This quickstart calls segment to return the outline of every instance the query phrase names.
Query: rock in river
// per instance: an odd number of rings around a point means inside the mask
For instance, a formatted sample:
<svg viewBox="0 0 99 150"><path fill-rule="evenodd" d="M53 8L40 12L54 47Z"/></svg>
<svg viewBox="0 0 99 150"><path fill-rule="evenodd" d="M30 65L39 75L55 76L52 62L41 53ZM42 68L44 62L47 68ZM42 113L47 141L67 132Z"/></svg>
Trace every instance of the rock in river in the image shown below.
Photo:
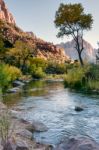
<svg viewBox="0 0 99 150"><path fill-rule="evenodd" d="M22 82L17 80L13 82L13 86L16 86L14 87L18 86L22 86L26 85Z"/></svg>
<svg viewBox="0 0 99 150"><path fill-rule="evenodd" d="M36 131L37 132L44 132L48 130L48 127L41 122L37 121L33 121L32 124L31 124L27 126L27 130L28 130L32 132Z"/></svg>
<svg viewBox="0 0 99 150"><path fill-rule="evenodd" d="M56 150L99 150L99 144L94 141L93 139L86 137L75 137L71 138L59 144L55 149Z"/></svg>
<svg viewBox="0 0 99 150"><path fill-rule="evenodd" d="M79 112L84 110L85 109L81 106L75 106L75 111L78 111Z"/></svg>
<svg viewBox="0 0 99 150"><path fill-rule="evenodd" d="M20 91L20 88L16 87L14 88L8 89L7 93L16 93Z"/></svg>

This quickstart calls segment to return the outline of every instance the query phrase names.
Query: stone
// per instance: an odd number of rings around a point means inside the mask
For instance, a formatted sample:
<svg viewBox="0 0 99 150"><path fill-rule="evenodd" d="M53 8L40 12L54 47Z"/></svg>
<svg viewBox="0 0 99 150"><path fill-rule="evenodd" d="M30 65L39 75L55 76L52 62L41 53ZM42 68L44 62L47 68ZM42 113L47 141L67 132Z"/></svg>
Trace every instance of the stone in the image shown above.
<svg viewBox="0 0 99 150"><path fill-rule="evenodd" d="M27 143L22 140L17 140L16 143L16 150L29 150Z"/></svg>
<svg viewBox="0 0 99 150"><path fill-rule="evenodd" d="M7 93L15 93L20 91L20 88L16 87L14 88L9 89L8 88Z"/></svg>
<svg viewBox="0 0 99 150"><path fill-rule="evenodd" d="M27 143L20 139L15 140L14 138L10 139L5 143L3 150L29 150Z"/></svg>
<svg viewBox="0 0 99 150"><path fill-rule="evenodd" d="M22 82L17 80L13 82L13 86L22 86L26 85Z"/></svg>
<svg viewBox="0 0 99 150"><path fill-rule="evenodd" d="M54 150L99 150L99 144L97 143L92 139L88 137L74 137L69 139L65 141L64 141L57 146Z"/></svg>
<svg viewBox="0 0 99 150"><path fill-rule="evenodd" d="M31 132L25 129L20 131L19 131L15 134L21 136L25 138L32 139L33 135Z"/></svg>
<svg viewBox="0 0 99 150"><path fill-rule="evenodd" d="M48 127L42 123L38 121L33 121L32 124L31 124L27 126L27 130L31 131L29 132L35 132L33 131L38 132L44 132L48 131Z"/></svg>
<svg viewBox="0 0 99 150"><path fill-rule="evenodd" d="M9 11L4 1L2 0L0 0L0 19L9 23L14 24L15 24L15 20L13 16Z"/></svg>
<svg viewBox="0 0 99 150"><path fill-rule="evenodd" d="M80 106L75 106L75 111L78 111L79 112L84 110L84 108Z"/></svg>
<svg viewBox="0 0 99 150"><path fill-rule="evenodd" d="M4 110L8 108L1 102L0 103L0 110Z"/></svg>
<svg viewBox="0 0 99 150"><path fill-rule="evenodd" d="M31 123L30 123L26 120L23 118L22 119L21 117L20 122L28 125L31 125Z"/></svg>

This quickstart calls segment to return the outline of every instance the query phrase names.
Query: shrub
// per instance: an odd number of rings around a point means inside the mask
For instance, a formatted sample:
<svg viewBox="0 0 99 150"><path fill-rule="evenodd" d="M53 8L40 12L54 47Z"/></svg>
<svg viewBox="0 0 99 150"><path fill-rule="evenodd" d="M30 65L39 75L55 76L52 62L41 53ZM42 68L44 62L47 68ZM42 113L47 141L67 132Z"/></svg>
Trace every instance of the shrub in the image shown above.
<svg viewBox="0 0 99 150"><path fill-rule="evenodd" d="M67 66L64 64L53 63L49 62L47 68L46 69L46 73L51 74L62 74L67 73Z"/></svg>
<svg viewBox="0 0 99 150"><path fill-rule="evenodd" d="M3 91L5 91L12 82L17 79L22 75L20 70L17 68L16 67L3 64L1 64L0 67L0 86Z"/></svg>
<svg viewBox="0 0 99 150"><path fill-rule="evenodd" d="M78 67L71 69L70 70L66 76L65 75L64 84L67 88L67 86L75 89L79 89L92 90L99 90L99 66L93 65L87 65L83 67Z"/></svg>
<svg viewBox="0 0 99 150"><path fill-rule="evenodd" d="M87 89L92 90L98 90L99 92L99 81L93 80L89 80L87 84Z"/></svg>
<svg viewBox="0 0 99 150"><path fill-rule="evenodd" d="M48 62L47 61L41 58L33 58L29 59L29 66L31 69L32 65L35 65L37 69L38 67L42 68L42 69L44 72L48 64Z"/></svg>
<svg viewBox="0 0 99 150"><path fill-rule="evenodd" d="M64 82L65 86L69 86L69 87L78 89L83 87L85 83L83 82L83 78L85 75L85 74L89 69L89 67L87 66L85 67L81 68L83 67L74 68L70 70L69 71L67 75L66 74Z"/></svg>
<svg viewBox="0 0 99 150"><path fill-rule="evenodd" d="M30 72L33 78L40 79L40 78L44 78L45 77L45 73L44 73L42 68L40 67L36 67L36 65L34 63L31 67L31 71Z"/></svg>

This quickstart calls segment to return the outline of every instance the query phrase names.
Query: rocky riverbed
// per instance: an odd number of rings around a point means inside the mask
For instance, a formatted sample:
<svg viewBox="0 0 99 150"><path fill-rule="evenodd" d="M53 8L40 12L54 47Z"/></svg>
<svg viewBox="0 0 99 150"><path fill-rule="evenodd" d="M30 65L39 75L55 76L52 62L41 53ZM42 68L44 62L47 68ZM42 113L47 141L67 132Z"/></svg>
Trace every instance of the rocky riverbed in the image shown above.
<svg viewBox="0 0 99 150"><path fill-rule="evenodd" d="M0 110L1 114L10 110L11 120L11 124L10 131L13 131L6 145L7 147L9 146L11 150L15 150L16 148L19 150L50 150L83 150L81 149L88 150L98 150L98 146L99 138L98 134L99 120L99 97L96 95L91 96L89 95L85 95L80 93L74 92L64 88L62 82L57 82L33 81L28 85L17 87L21 89L21 92L10 92L3 95L2 100L3 103L0 103ZM0 146L0 150L8 150L5 146L5 149ZM15 148L11 149L11 144Z"/></svg>
<svg viewBox="0 0 99 150"><path fill-rule="evenodd" d="M38 121L33 121L33 123L28 122L27 120L21 119L20 119L13 114L13 111L10 110L11 120L11 125L9 131L9 132L11 131L12 133L8 139L6 143L3 144L2 141L1 137L0 140L0 150L99 150L99 144L92 139L93 138L87 137L70 137L68 140L67 138L63 141L62 141L55 147L54 147L50 145L43 144L36 142L33 136L33 133L34 131L39 132L43 132L48 130L48 128L42 123ZM1 102L0 103L0 115L1 117L3 113L7 111L7 112L9 111L5 105Z"/></svg>
<svg viewBox="0 0 99 150"><path fill-rule="evenodd" d="M35 131L39 132L43 132L49 129L42 123L37 121L33 121L33 123L32 124L26 120L22 119L20 119L14 115L13 114L11 110L10 111L11 118L10 122L11 120L11 125L9 131L10 132L12 132L8 140L7 139L7 143L4 143L4 146L2 146L2 140L0 137L0 142L1 142L0 146L0 150L18 150L16 149L21 150L51 150L52 148L52 146L44 144L43 144L36 142L34 138L33 137L33 132ZM0 116L2 116L4 112L9 112L9 111L5 105L1 102L0 103Z"/></svg>

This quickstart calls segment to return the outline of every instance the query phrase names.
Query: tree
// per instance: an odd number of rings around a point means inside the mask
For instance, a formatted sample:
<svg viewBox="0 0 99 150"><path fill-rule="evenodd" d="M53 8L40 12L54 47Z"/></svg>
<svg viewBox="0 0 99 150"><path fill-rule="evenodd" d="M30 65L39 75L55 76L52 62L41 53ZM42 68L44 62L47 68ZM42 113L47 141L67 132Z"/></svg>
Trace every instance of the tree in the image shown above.
<svg viewBox="0 0 99 150"><path fill-rule="evenodd" d="M57 28L59 28L58 37L62 37L66 35L67 36L72 36L73 40L74 38L75 44L75 49L77 50L80 62L83 67L83 63L84 64L81 56L83 49L84 51L83 38L83 34L85 30L90 30L92 26L93 22L92 15L90 14L86 14L84 13L84 9L82 5L80 3L78 4L60 4L60 6L58 10L59 11L56 11L55 21L54 22Z"/></svg>
<svg viewBox="0 0 99 150"><path fill-rule="evenodd" d="M5 53L5 48L3 39L1 33L0 36L0 61L2 61Z"/></svg>
<svg viewBox="0 0 99 150"><path fill-rule="evenodd" d="M16 41L15 46L14 44L14 48L11 49L7 52L8 56L8 61L10 61L11 65L14 65L20 68L21 68L22 72L25 73L26 63L29 58L29 57L33 57L34 56L35 46L36 45L32 45L21 41Z"/></svg>

